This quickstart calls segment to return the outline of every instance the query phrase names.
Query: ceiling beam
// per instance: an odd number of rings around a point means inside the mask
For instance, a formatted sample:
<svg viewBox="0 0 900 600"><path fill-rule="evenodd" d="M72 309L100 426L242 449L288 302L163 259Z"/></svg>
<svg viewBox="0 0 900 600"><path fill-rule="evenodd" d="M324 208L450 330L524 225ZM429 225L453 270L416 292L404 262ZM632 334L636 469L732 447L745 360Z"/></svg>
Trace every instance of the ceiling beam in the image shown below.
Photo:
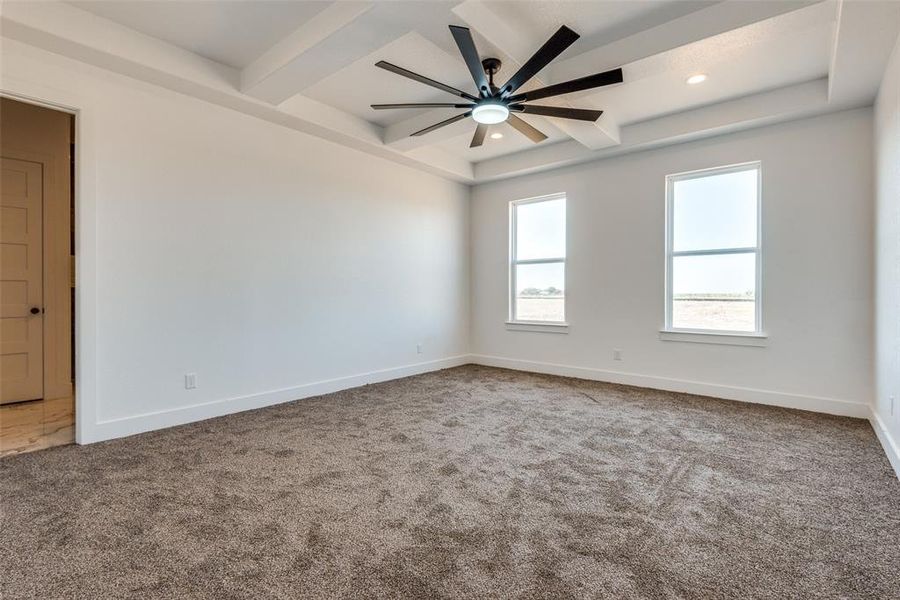
<svg viewBox="0 0 900 600"><path fill-rule="evenodd" d="M371 54L409 31L409 24L403 19L390 18L393 5L351 2L346 8L339 2L319 14L326 23L323 32L303 26L281 42L242 72L242 92L257 99L276 105L303 91L345 67Z"/></svg>
<svg viewBox="0 0 900 600"><path fill-rule="evenodd" d="M344 68L368 56L434 18L435 6L429 3L376 2L346 2L338 0L270 49L242 72L242 92L253 97L276 105L314 85Z"/></svg>
<svg viewBox="0 0 900 600"><path fill-rule="evenodd" d="M829 69L828 88L829 100L837 103L848 102L873 101L900 30L900 2L849 2L845 0L838 0L836 30Z"/></svg>
<svg viewBox="0 0 900 600"><path fill-rule="evenodd" d="M279 70L287 66L293 61L370 10L375 5L371 2L334 2L279 41L254 61L242 69L240 77L242 91L252 95L252 91L270 78L276 77ZM273 87L270 82L269 87Z"/></svg>

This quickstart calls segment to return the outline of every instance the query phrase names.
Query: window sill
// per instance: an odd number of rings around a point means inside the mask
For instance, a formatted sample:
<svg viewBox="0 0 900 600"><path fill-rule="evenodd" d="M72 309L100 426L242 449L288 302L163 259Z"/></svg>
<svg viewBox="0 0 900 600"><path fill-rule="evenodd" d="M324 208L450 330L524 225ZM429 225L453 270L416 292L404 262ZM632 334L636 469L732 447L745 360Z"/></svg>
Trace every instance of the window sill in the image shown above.
<svg viewBox="0 0 900 600"><path fill-rule="evenodd" d="M659 339L663 341L668 341L743 346L764 347L768 345L768 336L763 333L744 334L735 333L696 332L663 330L659 332Z"/></svg>
<svg viewBox="0 0 900 600"><path fill-rule="evenodd" d="M533 322L513 321L506 321L506 329L509 331L521 331L549 333L568 334L568 323Z"/></svg>

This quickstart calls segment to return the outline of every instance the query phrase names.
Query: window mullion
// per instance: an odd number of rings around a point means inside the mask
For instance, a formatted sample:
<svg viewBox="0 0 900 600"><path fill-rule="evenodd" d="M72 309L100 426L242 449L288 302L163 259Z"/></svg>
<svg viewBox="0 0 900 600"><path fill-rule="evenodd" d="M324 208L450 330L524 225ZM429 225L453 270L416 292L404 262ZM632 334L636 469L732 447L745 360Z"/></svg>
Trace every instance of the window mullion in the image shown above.
<svg viewBox="0 0 900 600"><path fill-rule="evenodd" d="M549 258L545 259L530 259L514 260L514 264L518 265L541 264L551 264L564 263L566 259L564 258Z"/></svg>
<svg viewBox="0 0 900 600"><path fill-rule="evenodd" d="M676 251L672 251L671 254L673 257L686 256L698 256L717 255L740 254L754 253L758 251L758 247L752 247L728 248L696 250Z"/></svg>

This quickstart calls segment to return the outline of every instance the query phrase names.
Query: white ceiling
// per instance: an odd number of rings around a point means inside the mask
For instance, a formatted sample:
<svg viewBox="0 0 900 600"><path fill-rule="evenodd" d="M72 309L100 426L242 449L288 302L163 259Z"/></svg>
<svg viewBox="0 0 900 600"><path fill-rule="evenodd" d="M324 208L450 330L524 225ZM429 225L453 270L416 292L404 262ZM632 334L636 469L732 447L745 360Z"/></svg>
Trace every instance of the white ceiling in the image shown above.
<svg viewBox="0 0 900 600"><path fill-rule="evenodd" d="M242 68L257 58L274 44L331 4L326 0L307 1L277 0L78 0L69 3L87 11L175 45L204 57L235 68Z"/></svg>
<svg viewBox="0 0 900 600"><path fill-rule="evenodd" d="M615 115L620 126L704 105L827 76L834 30L834 8L825 2L808 8L801 14L796 12L714 36L626 65L623 73L627 84L570 95L574 102L584 98ZM700 85L687 85L686 79L694 73L705 73L709 79Z"/></svg>
<svg viewBox="0 0 900 600"><path fill-rule="evenodd" d="M128 29L184 51L186 73L196 73L201 64L187 65L193 55L222 64L209 85L221 86L224 72L230 105L245 103L248 111L262 114L259 105L271 107L273 120L293 119L292 126L404 162L469 181L548 167L622 149L649 135L650 124L671 137L743 126L868 103L877 90L877 77L900 27L900 2L823 0L711 1L700 0L528 1L471 0L345 1L141 0L81 1L63 4L60 20L69 25L57 35L74 39L94 35L103 27L116 28L120 38ZM506 124L492 127L503 139L487 139L481 148L468 148L475 124L469 119L413 139L408 134L460 112L456 109L372 110L372 103L453 102L455 97L373 66L382 59L467 91L475 88L447 26L452 24L470 27L482 58L494 55L505 63L497 79L504 81L562 24L583 36L522 89L540 87L622 66L624 84L542 100L538 103L605 110L597 124L527 115L523 118L549 136L537 146ZM707 73L708 81L692 87L684 81L694 73ZM20 7L21 17L4 15L4 21L38 19ZM133 62L150 62L146 52ZM866 69L859 69L860 57L865 57Z"/></svg>
<svg viewBox="0 0 900 600"><path fill-rule="evenodd" d="M488 0L483 4L505 21L522 30L524 34L535 40L547 39L560 25L566 25L576 30L582 37L581 44L592 47L603 45L715 4L718 0L610 0L598 1L518 2L506 0ZM570 48L568 52L577 52L577 48Z"/></svg>
<svg viewBox="0 0 900 600"><path fill-rule="evenodd" d="M384 60L430 77L457 88L467 90L474 87L470 73L459 56L450 54L417 32L411 32L378 49L377 58L367 55L307 88L303 91L304 95L341 109L359 117L384 126L404 120L417 113L414 109L375 111L369 105L378 103L437 102L453 102L461 99L422 84L375 67L374 62Z"/></svg>

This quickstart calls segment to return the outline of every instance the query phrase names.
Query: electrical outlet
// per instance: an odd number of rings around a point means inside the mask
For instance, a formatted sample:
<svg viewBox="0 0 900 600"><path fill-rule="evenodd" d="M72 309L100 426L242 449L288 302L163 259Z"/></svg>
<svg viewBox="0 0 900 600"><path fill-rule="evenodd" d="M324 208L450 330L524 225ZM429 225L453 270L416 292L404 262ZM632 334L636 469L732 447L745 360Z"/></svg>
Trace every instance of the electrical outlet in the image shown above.
<svg viewBox="0 0 900 600"><path fill-rule="evenodd" d="M622 350L620 349L613 349L613 360L619 361L623 361L622 354Z"/></svg>
<svg viewBox="0 0 900 600"><path fill-rule="evenodd" d="M197 373L189 373L185 375L185 382L184 380L185 389L193 389L197 388Z"/></svg>
<svg viewBox="0 0 900 600"><path fill-rule="evenodd" d="M423 344L419 343L416 346L416 347L417 354L422 354L423 352Z"/></svg>

